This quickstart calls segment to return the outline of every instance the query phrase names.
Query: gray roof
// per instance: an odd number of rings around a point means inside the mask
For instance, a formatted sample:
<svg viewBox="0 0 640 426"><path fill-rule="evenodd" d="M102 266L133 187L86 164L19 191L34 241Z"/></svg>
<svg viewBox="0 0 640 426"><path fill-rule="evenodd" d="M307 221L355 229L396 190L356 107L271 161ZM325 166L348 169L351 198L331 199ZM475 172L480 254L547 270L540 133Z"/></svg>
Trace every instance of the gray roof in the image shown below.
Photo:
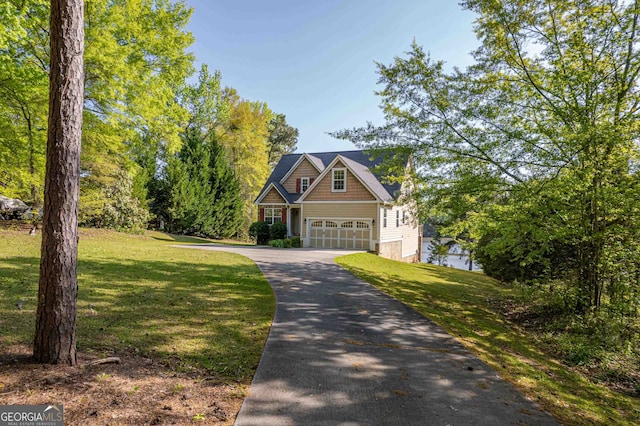
<svg viewBox="0 0 640 426"><path fill-rule="evenodd" d="M351 151L328 152L318 153L307 153L306 156L322 171L339 155L343 158L346 166L349 167L358 178L367 185L376 196L383 201L390 202L394 200L396 194L400 189L400 183L394 183L390 184L381 182L381 176L377 175L374 167L382 163L382 156L372 159L365 151L359 150ZM260 192L259 197L272 183L285 198L287 203L294 204L302 194L287 192L280 183L282 179L296 163L303 154L300 153L283 155Z"/></svg>

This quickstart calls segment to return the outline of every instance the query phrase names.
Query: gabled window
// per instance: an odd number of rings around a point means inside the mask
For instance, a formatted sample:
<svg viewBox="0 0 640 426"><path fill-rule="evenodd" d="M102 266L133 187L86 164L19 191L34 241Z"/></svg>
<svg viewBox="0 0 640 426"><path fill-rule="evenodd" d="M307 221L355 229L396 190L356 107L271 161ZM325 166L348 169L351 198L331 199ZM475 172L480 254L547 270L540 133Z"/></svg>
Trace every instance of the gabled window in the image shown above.
<svg viewBox="0 0 640 426"><path fill-rule="evenodd" d="M333 168L332 171L332 192L346 192L346 168Z"/></svg>
<svg viewBox="0 0 640 426"><path fill-rule="evenodd" d="M303 193L307 190L310 185L310 178L308 177L302 177L301 180L301 191L299 192Z"/></svg>
<svg viewBox="0 0 640 426"><path fill-rule="evenodd" d="M282 209L280 208L265 208L264 211L264 220L267 224L271 225L274 223L283 221L282 220Z"/></svg>

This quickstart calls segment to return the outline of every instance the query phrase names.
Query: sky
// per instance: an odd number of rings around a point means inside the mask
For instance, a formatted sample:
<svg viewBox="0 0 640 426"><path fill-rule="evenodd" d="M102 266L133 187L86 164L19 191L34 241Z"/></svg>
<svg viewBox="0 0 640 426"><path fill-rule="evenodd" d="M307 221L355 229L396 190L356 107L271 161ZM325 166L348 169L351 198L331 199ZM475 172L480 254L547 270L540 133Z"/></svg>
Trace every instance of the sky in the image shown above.
<svg viewBox="0 0 640 426"><path fill-rule="evenodd" d="M203 63L221 72L223 85L235 88L241 97L253 101L265 101L274 112L285 114L288 124L299 129L298 152L318 152L357 149L351 142L332 138L327 132L362 126L368 121L382 125L385 119L379 108L380 99L374 92L383 88L377 84L376 62L389 65L395 56L403 56L414 40L437 60L444 60L448 66L465 67L471 63L470 52L479 45L473 32L473 14L462 9L455 0L186 0L194 10L188 29L196 39L190 50L196 57L197 68Z"/></svg>

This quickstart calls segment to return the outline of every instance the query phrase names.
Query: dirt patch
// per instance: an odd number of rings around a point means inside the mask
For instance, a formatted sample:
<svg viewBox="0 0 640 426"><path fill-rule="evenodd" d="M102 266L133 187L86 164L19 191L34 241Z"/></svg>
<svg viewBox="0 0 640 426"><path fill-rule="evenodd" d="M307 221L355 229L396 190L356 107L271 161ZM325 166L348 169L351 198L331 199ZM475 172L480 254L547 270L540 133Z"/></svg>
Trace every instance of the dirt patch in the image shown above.
<svg viewBox="0 0 640 426"><path fill-rule="evenodd" d="M132 354L108 354L120 358L122 362L117 364L86 365L99 357L79 354L77 367L42 365L33 363L29 348L22 346L14 346L10 348L4 348L0 357L0 404L64 404L65 425L134 425L209 424L232 425L248 388L248 384L224 383L202 371L180 372L166 363Z"/></svg>

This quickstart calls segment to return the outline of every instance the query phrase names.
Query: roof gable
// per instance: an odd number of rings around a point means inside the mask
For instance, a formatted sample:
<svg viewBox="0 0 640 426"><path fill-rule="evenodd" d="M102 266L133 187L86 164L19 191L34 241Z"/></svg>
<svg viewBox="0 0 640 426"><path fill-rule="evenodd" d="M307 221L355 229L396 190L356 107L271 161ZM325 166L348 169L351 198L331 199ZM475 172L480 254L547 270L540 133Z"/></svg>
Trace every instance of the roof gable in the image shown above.
<svg viewBox="0 0 640 426"><path fill-rule="evenodd" d="M351 151L287 154L282 156L261 191L255 202L257 203L273 183L288 204L296 204L299 198L302 199L298 193L287 191L282 184L293 173L295 169L306 158L320 173L313 183L316 184L322 173L327 173L327 167L340 156L344 165L348 167L351 172L375 197L383 202L391 202L401 187L401 183L383 183L374 168L382 163L383 157L379 156L374 158L364 151L360 150Z"/></svg>
<svg viewBox="0 0 640 426"><path fill-rule="evenodd" d="M304 194L301 195L297 202L302 202L319 186L327 179L331 179L331 172L334 168L344 166L359 182L365 188L371 193L373 199L380 201L391 201L390 196L371 172L369 172L367 167L345 157L338 153L331 163L330 163ZM379 194L374 191L369 184L373 183L375 182L374 187L378 190ZM351 190L347 187L346 194ZM373 176L373 182L371 178Z"/></svg>
<svg viewBox="0 0 640 426"><path fill-rule="evenodd" d="M281 179L279 180L280 184L284 184L288 177L306 160L316 169L319 174L324 170L324 165L320 162L319 164L317 158L309 154L303 153L295 163Z"/></svg>
<svg viewBox="0 0 640 426"><path fill-rule="evenodd" d="M281 186L277 185L275 182L271 182L269 186L261 193L255 201L256 204L261 203L277 203L275 204L284 203L288 203L287 198L284 194L286 193Z"/></svg>

